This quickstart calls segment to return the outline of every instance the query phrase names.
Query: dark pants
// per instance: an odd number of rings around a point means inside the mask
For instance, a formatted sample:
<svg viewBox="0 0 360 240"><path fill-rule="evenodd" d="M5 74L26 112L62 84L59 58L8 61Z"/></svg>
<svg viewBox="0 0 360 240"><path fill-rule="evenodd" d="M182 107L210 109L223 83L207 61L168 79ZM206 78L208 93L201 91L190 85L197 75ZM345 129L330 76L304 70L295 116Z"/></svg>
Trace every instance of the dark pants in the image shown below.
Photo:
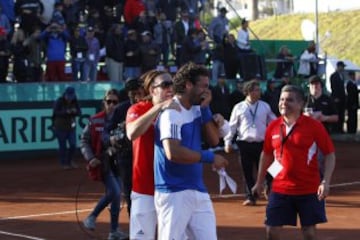
<svg viewBox="0 0 360 240"><path fill-rule="evenodd" d="M350 133L355 134L357 131L357 124L358 120L357 113L357 108L353 109L348 109L347 111L348 115L347 124L347 132Z"/></svg>
<svg viewBox="0 0 360 240"><path fill-rule="evenodd" d="M132 185L132 160L131 156L128 158L120 158L119 165L120 176L122 181L123 187L123 195L126 201L127 205L127 210L130 217L131 202L130 193L131 195Z"/></svg>
<svg viewBox="0 0 360 240"><path fill-rule="evenodd" d="M260 157L261 152L263 147L263 142L254 142L238 141L237 144L238 146L240 151L241 161L242 168L245 181L245 188L246 198L252 201L256 201L257 197L252 194L251 190L255 183L256 178L254 176L255 169L257 173Z"/></svg>
<svg viewBox="0 0 360 240"><path fill-rule="evenodd" d="M342 133L344 132L343 128L345 117L345 102L342 100L336 103L335 104L338 114L339 118L338 122L334 124L334 132L337 133Z"/></svg>
<svg viewBox="0 0 360 240"><path fill-rule="evenodd" d="M61 165L64 166L70 166L72 160L75 153L76 147L76 133L75 129L72 129L67 131L65 130L55 130L55 134L57 138L59 146L59 160ZM69 144L69 148L68 149L67 144Z"/></svg>

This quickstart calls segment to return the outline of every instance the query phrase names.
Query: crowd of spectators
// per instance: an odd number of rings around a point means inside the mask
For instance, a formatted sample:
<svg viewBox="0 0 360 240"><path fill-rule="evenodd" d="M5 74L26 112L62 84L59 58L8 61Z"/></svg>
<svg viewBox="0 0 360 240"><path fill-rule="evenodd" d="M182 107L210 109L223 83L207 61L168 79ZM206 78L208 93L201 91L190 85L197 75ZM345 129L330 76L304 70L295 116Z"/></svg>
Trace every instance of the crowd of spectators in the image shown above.
<svg viewBox="0 0 360 240"><path fill-rule="evenodd" d="M178 0L157 1L149 0L145 1L135 0L54 0L50 1L34 0L19 0L7 7L5 13L1 9L8 1L0 1L0 67L2 71L0 82L4 83L8 81L15 82L57 81L98 81L99 62L104 62L105 68L101 69L106 75L106 79L120 82L129 77L137 77L142 73L161 65L166 69L169 65L169 61L174 61L175 70L183 63L189 61L205 64L207 54L210 50L199 20L199 12L202 8L202 1ZM50 17L45 20L44 13L50 11ZM70 66L71 71L65 71L65 66Z"/></svg>

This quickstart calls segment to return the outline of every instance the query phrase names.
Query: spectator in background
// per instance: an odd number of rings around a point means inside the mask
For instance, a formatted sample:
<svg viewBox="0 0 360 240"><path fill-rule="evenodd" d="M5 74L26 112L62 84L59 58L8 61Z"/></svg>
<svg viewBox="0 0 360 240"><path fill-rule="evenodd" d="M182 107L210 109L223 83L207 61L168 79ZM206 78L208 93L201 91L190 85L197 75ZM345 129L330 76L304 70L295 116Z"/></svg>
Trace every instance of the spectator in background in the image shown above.
<svg viewBox="0 0 360 240"><path fill-rule="evenodd" d="M110 29L107 35L105 47L106 49L106 67L109 80L113 82L123 82L124 67L123 69L125 54L125 49L124 51L125 46L124 37L122 32L124 27L120 24L114 24Z"/></svg>
<svg viewBox="0 0 360 240"><path fill-rule="evenodd" d="M100 57L100 43L98 39L94 36L95 34L93 26L89 26L86 33L86 40L88 47L88 49L84 66L84 79L87 81L95 82L97 80L98 64Z"/></svg>
<svg viewBox="0 0 360 240"><path fill-rule="evenodd" d="M166 19L166 15L163 13L159 13L158 17L158 21L155 25L153 30L154 34L154 42L158 44L161 51L161 57L163 66L167 67L168 63L171 46L172 27L171 22Z"/></svg>
<svg viewBox="0 0 360 240"><path fill-rule="evenodd" d="M142 0L128 0L125 2L124 9L124 19L126 24L128 28L133 28L135 27L134 22L135 24L135 20L140 14L140 13L145 11L145 6Z"/></svg>
<svg viewBox="0 0 360 240"><path fill-rule="evenodd" d="M201 42L199 41L197 37L198 32L199 31L194 28L190 28L192 29L189 29L188 34L184 40L183 44L182 45L181 64L182 65L183 65L189 62L195 62L196 55L200 53L198 52L201 52L202 48Z"/></svg>
<svg viewBox="0 0 360 240"><path fill-rule="evenodd" d="M4 28L0 27L0 83L6 83L8 72L9 62L9 58L11 54L10 42L8 41L6 32Z"/></svg>
<svg viewBox="0 0 360 240"><path fill-rule="evenodd" d="M343 124L344 126L345 116L346 101L345 86L345 74L344 70L346 65L345 65L343 61L338 61L336 65L336 70L335 72L331 74L330 78L331 90L331 97L332 97L336 107L339 116L339 120L334 126L334 133L344 133Z"/></svg>
<svg viewBox="0 0 360 240"><path fill-rule="evenodd" d="M40 18L44 10L44 6L40 0L17 0L15 3L14 9L15 11L15 15L19 18L20 24L20 28L22 28L26 36L30 34L34 31L33 27L41 25Z"/></svg>
<svg viewBox="0 0 360 240"><path fill-rule="evenodd" d="M171 21L172 26L173 25L177 19L177 15L178 15L177 11L180 3L178 0L158 0L157 3L158 12L163 12L165 15L167 20Z"/></svg>
<svg viewBox="0 0 360 240"><path fill-rule="evenodd" d="M219 15L211 20L208 31L209 33L209 37L214 41L216 45L219 44L220 46L223 42L224 37L228 34L229 30L229 21L226 17L226 15L227 11L225 7L221 7L219 11Z"/></svg>
<svg viewBox="0 0 360 240"><path fill-rule="evenodd" d="M10 34L12 32L12 28L9 18L3 13L3 9L1 3L0 5L0 27L2 27L3 28L6 35Z"/></svg>
<svg viewBox="0 0 360 240"><path fill-rule="evenodd" d="M243 203L244 206L251 206L255 205L258 198L257 194L253 194L251 190L255 184L256 177L254 177L254 169L258 170L260 155L261 151L262 151L266 128L268 124L276 118L269 105L260 99L261 95L260 83L256 80L250 80L244 84L244 92L246 96L245 100L235 105L231 113L230 121L229 122L231 131L224 137L225 148L225 152L229 153L232 152L232 141L236 133L237 135L236 143L240 152L240 158L245 184L246 199Z"/></svg>
<svg viewBox="0 0 360 240"><path fill-rule="evenodd" d="M24 44L29 47L29 52L27 57L28 63L29 81L32 82L38 82L43 80L43 70L42 68L43 58L42 56L44 48L42 41L40 41L41 28L39 26L34 28L35 29L33 33L26 38Z"/></svg>
<svg viewBox="0 0 360 240"><path fill-rule="evenodd" d="M274 74L274 78L279 79L286 73L291 77L294 75L294 62L295 58L290 52L290 51L287 46L281 46L278 54L276 58L278 61L276 64L276 66Z"/></svg>
<svg viewBox="0 0 360 240"><path fill-rule="evenodd" d="M146 31L141 34L142 38L142 41L140 45L141 68L141 72L144 73L150 70L155 69L156 69L159 64L160 60L160 50L158 46L155 42L153 42L151 33L148 31Z"/></svg>
<svg viewBox="0 0 360 240"><path fill-rule="evenodd" d="M29 52L29 48L25 43L25 35L24 31L20 28L14 32L14 33L11 40L11 50L13 57L13 71L14 79L19 83L27 82L29 79L29 74L28 68L29 70L29 64L27 58L28 55L30 51Z"/></svg>
<svg viewBox="0 0 360 240"><path fill-rule="evenodd" d="M190 28L192 28L191 24L189 20L189 14L187 10L182 10L181 13L181 18L175 23L174 28L173 36L176 47L175 53L172 54L175 55L175 63L177 67L180 67L182 63L183 62L181 58L183 49L183 44Z"/></svg>
<svg viewBox="0 0 360 240"><path fill-rule="evenodd" d="M323 88L323 84L320 78L316 75L309 78L309 95L305 104L305 109L307 109L310 111L305 111L304 113L322 122L329 134L332 129L333 124L337 122L339 118L335 106L334 101L328 95L324 94L322 88Z"/></svg>
<svg viewBox="0 0 360 240"><path fill-rule="evenodd" d="M229 105L230 103L230 107L232 110L234 106L238 103L244 100L245 98L245 96L243 92L243 82L239 80L237 80L236 83L236 87L230 94L230 100Z"/></svg>
<svg viewBox="0 0 360 240"><path fill-rule="evenodd" d="M195 40L199 45L200 43L200 51L196 52L193 60L194 62L194 63L205 66L209 65L210 60L209 57L210 53L211 53L210 49L210 45L207 39L206 38L205 32L201 29L200 28L197 32Z"/></svg>
<svg viewBox="0 0 360 240"><path fill-rule="evenodd" d="M56 1L54 5L54 9L51 20L50 22L52 23L54 22L63 27L66 27L65 20L62 13L63 9L63 3L61 2Z"/></svg>
<svg viewBox="0 0 360 240"><path fill-rule="evenodd" d="M241 28L238 32L237 39L237 45L239 48L240 53L251 53L252 51L249 40L250 40L250 36L248 28L249 28L249 21L244 18L241 23Z"/></svg>
<svg viewBox="0 0 360 240"><path fill-rule="evenodd" d="M276 86L276 82L273 80L268 80L266 89L262 97L263 100L268 103L272 111L276 116L280 116L278 105L280 94L281 89L280 89Z"/></svg>
<svg viewBox="0 0 360 240"><path fill-rule="evenodd" d="M125 40L124 47L125 58L124 59L124 71L125 69L124 75L126 79L131 78L135 78L139 77L141 73L141 69L140 67L141 63L140 48L137 32L133 29L129 29L127 33L127 39Z"/></svg>
<svg viewBox="0 0 360 240"><path fill-rule="evenodd" d="M76 28L79 21L78 22L78 17L81 9L80 8L80 2L82 1L76 1L76 2L72 0L63 0L63 9L62 13L67 27L69 32L73 32L75 28Z"/></svg>
<svg viewBox="0 0 360 240"><path fill-rule="evenodd" d="M298 74L304 78L309 78L310 76L317 75L318 67L318 58L316 50L316 45L314 41L311 41L308 46L302 53L300 57L300 61L298 70Z"/></svg>
<svg viewBox="0 0 360 240"><path fill-rule="evenodd" d="M357 86L355 72L353 71L349 71L348 73L349 79L346 85L347 95L347 102L346 106L347 112L347 132L351 134L355 134L357 131L358 120L357 113L359 106L359 91Z"/></svg>
<svg viewBox="0 0 360 240"><path fill-rule="evenodd" d="M55 23L51 23L40 35L39 38L45 42L46 54L47 62L46 69L47 81L65 81L66 77L64 72L65 66L65 55L67 42L70 38L69 33L61 26Z"/></svg>
<svg viewBox="0 0 360 240"><path fill-rule="evenodd" d="M230 92L228 87L226 83L226 78L225 74L220 74L218 77L217 85L213 87L211 87L212 96L212 100L210 104L211 109L214 114L219 113L225 118L223 119L229 120L230 118L231 111L232 109L230 105Z"/></svg>
<svg viewBox="0 0 360 240"><path fill-rule="evenodd" d="M88 45L86 40L84 36L80 34L80 29L81 28L77 27L74 30L72 38L71 36L70 45L71 61L73 80L76 81L85 81L84 70L84 66L87 54L88 49Z"/></svg>
<svg viewBox="0 0 360 240"><path fill-rule="evenodd" d="M72 167L77 167L76 163L73 160L74 155L76 150L76 117L82 114L78 103L76 94L74 88L69 86L65 90L61 97L58 98L54 103L52 119L53 119L53 129L59 145L59 160L61 165L63 169L68 169ZM70 144L68 149L67 144Z"/></svg>
<svg viewBox="0 0 360 240"><path fill-rule="evenodd" d="M224 68L226 76L227 79L231 79L233 82L236 78L236 76L239 70L239 57L238 52L239 54L239 49L236 43L236 40L234 35L232 34L229 34L223 38L224 57L223 55L224 62Z"/></svg>

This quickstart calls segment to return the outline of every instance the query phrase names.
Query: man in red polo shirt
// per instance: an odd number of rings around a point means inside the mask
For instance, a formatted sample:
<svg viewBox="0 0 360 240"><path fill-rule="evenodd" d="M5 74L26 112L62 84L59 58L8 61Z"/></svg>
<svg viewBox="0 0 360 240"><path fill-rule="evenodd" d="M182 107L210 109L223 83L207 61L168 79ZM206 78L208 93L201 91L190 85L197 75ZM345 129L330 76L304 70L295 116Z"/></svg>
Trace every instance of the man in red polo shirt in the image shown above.
<svg viewBox="0 0 360 240"><path fill-rule="evenodd" d="M266 239L276 240L280 239L280 230L283 225L289 225L296 226L297 215L299 215L303 236L307 240L311 240L315 239L316 224L326 222L325 205L324 199L328 196L331 177L335 166L335 161L334 146L329 135L323 125L318 121L302 114L302 110L304 105L304 95L301 89L292 85L288 85L282 88L279 103L279 109L281 116L269 125L266 132L263 150L261 156L257 181L252 191L260 193L265 178L266 172L269 172L274 178L268 204L266 211ZM321 181L317 158L317 154L319 150L325 155L325 167L323 180Z"/></svg>

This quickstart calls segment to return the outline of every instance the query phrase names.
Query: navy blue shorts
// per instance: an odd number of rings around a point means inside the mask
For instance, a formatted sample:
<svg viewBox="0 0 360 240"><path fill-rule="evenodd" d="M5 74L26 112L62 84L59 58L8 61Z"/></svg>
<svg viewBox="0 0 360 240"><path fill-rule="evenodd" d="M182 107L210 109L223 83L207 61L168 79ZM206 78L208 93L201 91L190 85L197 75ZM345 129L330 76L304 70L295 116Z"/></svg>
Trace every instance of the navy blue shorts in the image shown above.
<svg viewBox="0 0 360 240"><path fill-rule="evenodd" d="M297 215L299 215L300 221L301 226L311 226L316 224L321 223L327 222L325 211L325 200L318 201L317 194L303 195L287 195L276 193L271 192L268 200L268 204L266 210L266 217L265 224L268 226L281 226L286 225L297 226Z"/></svg>

